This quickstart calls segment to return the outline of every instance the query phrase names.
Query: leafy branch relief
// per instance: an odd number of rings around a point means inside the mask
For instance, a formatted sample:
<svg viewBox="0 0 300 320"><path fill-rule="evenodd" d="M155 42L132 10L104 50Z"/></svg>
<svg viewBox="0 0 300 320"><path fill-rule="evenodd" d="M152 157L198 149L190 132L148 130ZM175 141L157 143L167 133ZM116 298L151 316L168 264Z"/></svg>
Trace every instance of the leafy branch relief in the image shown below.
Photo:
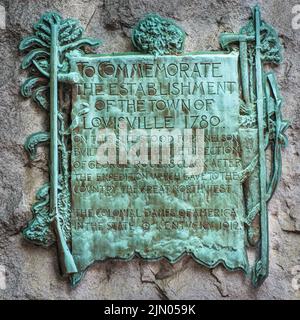
<svg viewBox="0 0 300 320"><path fill-rule="evenodd" d="M25 97L31 97L42 110L51 113L51 101L55 92L51 91L50 89L56 81L74 81L78 80L70 71L70 66L69 59L72 51L82 52L87 46L94 47L99 45L101 41L83 37L83 29L77 20L73 19L63 19L58 13L50 12L42 15L40 19L34 26L34 34L24 38L19 45L19 50L26 53L21 64L22 69L30 69L30 75L23 83L21 87L21 94ZM63 132L66 125L66 121L62 110L57 112L57 120L59 129L57 133L59 144L58 149L53 151L59 159L59 166L54 170L58 170L57 200L58 204L58 212L55 213L50 207L50 194L51 184L47 183L40 188L36 195L37 202L32 207L33 218L23 231L24 237L36 244L45 245L49 245L53 243L55 239L55 235L52 229L53 221L57 220L63 236L67 241L70 237L70 201L69 178L69 162L68 139ZM29 155L31 160L35 159L38 145L42 143L49 142L53 137L53 132L37 132L30 135L26 140L24 146ZM57 79L53 77L52 71L57 72ZM57 52L57 56L53 57L53 52ZM53 69L51 64L55 64L57 67ZM56 103L59 109L59 100ZM53 165L50 160L49 166Z"/></svg>

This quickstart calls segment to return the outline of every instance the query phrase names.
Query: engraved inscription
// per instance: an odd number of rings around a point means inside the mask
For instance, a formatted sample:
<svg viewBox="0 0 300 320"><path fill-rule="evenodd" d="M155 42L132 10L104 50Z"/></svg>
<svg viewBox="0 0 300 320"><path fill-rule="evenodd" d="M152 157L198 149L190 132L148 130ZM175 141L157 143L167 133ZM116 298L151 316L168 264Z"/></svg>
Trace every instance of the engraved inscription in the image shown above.
<svg viewBox="0 0 300 320"><path fill-rule="evenodd" d="M158 57L139 55L127 56L121 55L92 58L77 58L76 67L82 80L74 84L72 121L76 123L72 132L72 247L76 264L82 271L94 260L102 260L109 257L129 258L136 254L151 259L165 257L174 262L184 253L190 253L199 261L209 264L216 263L220 260L229 261L229 267L247 269L248 264L244 249L244 230L243 226L244 208L241 174L243 167L239 134L239 104L238 53L229 54L219 53Z"/></svg>

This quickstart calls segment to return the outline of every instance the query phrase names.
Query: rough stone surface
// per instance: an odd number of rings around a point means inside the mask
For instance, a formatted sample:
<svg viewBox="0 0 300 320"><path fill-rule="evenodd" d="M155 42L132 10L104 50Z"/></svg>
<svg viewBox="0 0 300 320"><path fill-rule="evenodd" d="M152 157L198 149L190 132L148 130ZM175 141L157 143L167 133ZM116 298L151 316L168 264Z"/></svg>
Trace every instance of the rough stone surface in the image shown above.
<svg viewBox="0 0 300 320"><path fill-rule="evenodd" d="M276 71L285 101L284 116L292 121L291 127L288 132L290 143L283 156L283 176L276 193L269 206L270 216L270 276L259 289L252 288L249 281L241 273L229 273L221 267L211 270L199 266L189 258L185 258L173 266L164 261L149 263L136 259L131 262L122 262L110 261L93 265L89 270L81 284L75 289L70 289L68 282L59 277L55 247L48 250L28 244L21 238L20 231L31 217L30 206L34 199L34 192L47 178L46 150L39 149L39 157L33 164L29 164L28 159L23 150L23 145L26 135L36 131L46 129L48 125L46 116L31 102L22 98L19 93L19 86L26 74L19 69L21 57L17 49L20 39L31 33L31 25L46 11L53 10L58 11L65 17L73 17L80 20L89 36L104 39L104 45L99 48L98 52L116 52L133 50L129 36L131 27L146 13L156 12L163 16L175 19L187 32L186 51L219 49L217 36L224 31L237 31L246 21L250 13L250 8L258 1L218 0L150 0L39 0L9 0L1 2L1 18L0 38L0 88L0 267L1 275L3 283L3 265L6 271L6 290L0 285L0 299L238 299L300 299L300 294L295 277L300 269L300 163L299 158L300 136L300 114L298 110L298 101L300 101L300 60L299 56L300 30L292 30L292 8L298 0L284 1L280 0L260 1L263 17L277 29L285 50L285 61Z"/></svg>

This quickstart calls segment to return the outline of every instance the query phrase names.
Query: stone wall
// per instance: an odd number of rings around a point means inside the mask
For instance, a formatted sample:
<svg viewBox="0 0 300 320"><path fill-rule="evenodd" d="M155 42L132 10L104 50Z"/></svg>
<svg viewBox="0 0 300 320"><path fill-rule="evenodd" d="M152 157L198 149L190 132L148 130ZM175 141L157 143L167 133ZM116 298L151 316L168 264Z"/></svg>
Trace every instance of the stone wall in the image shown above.
<svg viewBox="0 0 300 320"><path fill-rule="evenodd" d="M134 50L129 37L131 28L145 13L156 12L163 16L175 19L187 32L186 51L214 50L219 49L218 36L223 31L237 32L250 16L250 7L255 6L256 0L91 0L7 0L0 2L0 88L0 283L0 299L272 299L300 299L294 275L300 268L300 169L299 154L300 114L297 109L300 98L300 60L299 56L300 30L292 29L292 8L299 0L277 0L257 1L261 4L263 18L277 29L284 47L284 63L275 69L285 102L283 111L284 117L291 120L291 126L288 131L289 145L283 156L283 176L276 193L269 206L270 218L270 275L259 289L252 288L249 280L238 272L230 273L222 267L210 270L198 265L187 257L172 266L165 262L146 263L138 259L128 262L111 262L97 263L90 268L82 282L76 289L70 289L68 282L59 276L55 247L48 250L29 244L23 240L20 231L31 217L30 204L34 202L35 191L47 178L47 158L46 149L39 149L38 159L30 164L23 148L24 139L31 133L48 128L47 117L29 100L20 97L19 87L26 74L20 70L21 55L18 51L19 40L32 32L31 26L45 11L56 10L66 17L72 17L80 20L88 36L103 39L104 43L97 51L107 53Z"/></svg>

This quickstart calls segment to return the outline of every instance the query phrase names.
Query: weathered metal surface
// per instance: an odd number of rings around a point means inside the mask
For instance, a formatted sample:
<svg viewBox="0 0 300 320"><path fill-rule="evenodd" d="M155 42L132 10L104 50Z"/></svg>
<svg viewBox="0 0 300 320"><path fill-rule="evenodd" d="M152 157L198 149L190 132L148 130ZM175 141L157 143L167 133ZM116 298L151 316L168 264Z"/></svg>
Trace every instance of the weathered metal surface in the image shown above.
<svg viewBox="0 0 300 320"><path fill-rule="evenodd" d="M141 52L107 55L85 54L79 47L98 45L97 41L81 38L82 30L73 19L62 20L58 14L46 13L35 27L36 34L21 41L20 49L29 51L22 64L23 68L34 66L34 76L25 81L22 87L22 94L33 98L42 108L50 112L50 133L44 132L33 134L26 140L25 148L33 158L38 143L50 141L50 183L43 186L37 193L37 203L32 206L33 219L23 231L25 238L42 245L58 244L62 273L70 276L72 284L76 284L88 266L95 261L111 258L130 259L136 254L146 259L166 258L173 263L185 254L191 254L196 261L209 267L222 263L230 270L240 269L251 275L254 286L260 284L268 274L268 227L267 204L275 189L281 174L281 147L287 143L284 133L288 125L281 115L282 100L273 73L265 73L263 63L280 63L282 59L280 42L275 31L260 18L259 8L255 7L249 23L237 34L222 34L219 40L224 52L183 53L185 32L169 20L152 14L145 17L133 31L132 38L134 46ZM255 266L248 266L247 246L260 247ZM266 164L266 152L268 148L273 155L270 169ZM71 91L71 113L63 97Z"/></svg>
<svg viewBox="0 0 300 320"><path fill-rule="evenodd" d="M157 259L164 257L173 263L185 253L191 253L197 261L212 267L222 260L229 269L240 268L246 270L248 265L245 250L243 221L244 207L242 182L244 178L243 171L250 163L244 165L240 158L241 147L238 134L239 120L238 53L222 53L208 54L202 53L179 56L163 56L158 59L148 55L130 55L74 58L73 62L83 79L74 86L73 121L81 110L85 110L77 126L72 129L72 195L73 199L72 220L72 247L76 264L82 271L95 260L102 260L109 257L127 259L137 253L144 258ZM185 151L194 142L194 156L197 166L190 165ZM105 147L105 140L112 156L110 160L101 149ZM161 140L161 150L157 149L157 140ZM158 151L156 160L153 151ZM86 76L87 70L93 70Z"/></svg>
<svg viewBox="0 0 300 320"><path fill-rule="evenodd" d="M22 63L22 69L33 67L32 76L25 81L21 88L21 93L26 97L32 96L40 107L49 111L50 123L50 134L43 133L30 136L25 145L26 150L32 149L39 143L45 141L45 136L50 136L50 157L49 161L50 183L47 189L43 186L38 192L39 207L35 205L33 209L34 218L23 231L25 237L37 243L46 244L51 244L54 236L52 230L55 231L60 259L62 272L68 274L78 272L66 241L70 238L70 194L68 178L69 174L67 161L68 155L65 135L59 129L63 129L65 120L61 109L59 111L58 90L58 79L68 72L69 67L66 57L69 51L88 45L92 46L99 45L98 41L82 37L83 30L77 21L73 19L64 20L56 13L46 13L41 18L38 23L34 25L35 34L24 39L20 44L20 50L29 50ZM45 192L49 190L50 196Z"/></svg>

